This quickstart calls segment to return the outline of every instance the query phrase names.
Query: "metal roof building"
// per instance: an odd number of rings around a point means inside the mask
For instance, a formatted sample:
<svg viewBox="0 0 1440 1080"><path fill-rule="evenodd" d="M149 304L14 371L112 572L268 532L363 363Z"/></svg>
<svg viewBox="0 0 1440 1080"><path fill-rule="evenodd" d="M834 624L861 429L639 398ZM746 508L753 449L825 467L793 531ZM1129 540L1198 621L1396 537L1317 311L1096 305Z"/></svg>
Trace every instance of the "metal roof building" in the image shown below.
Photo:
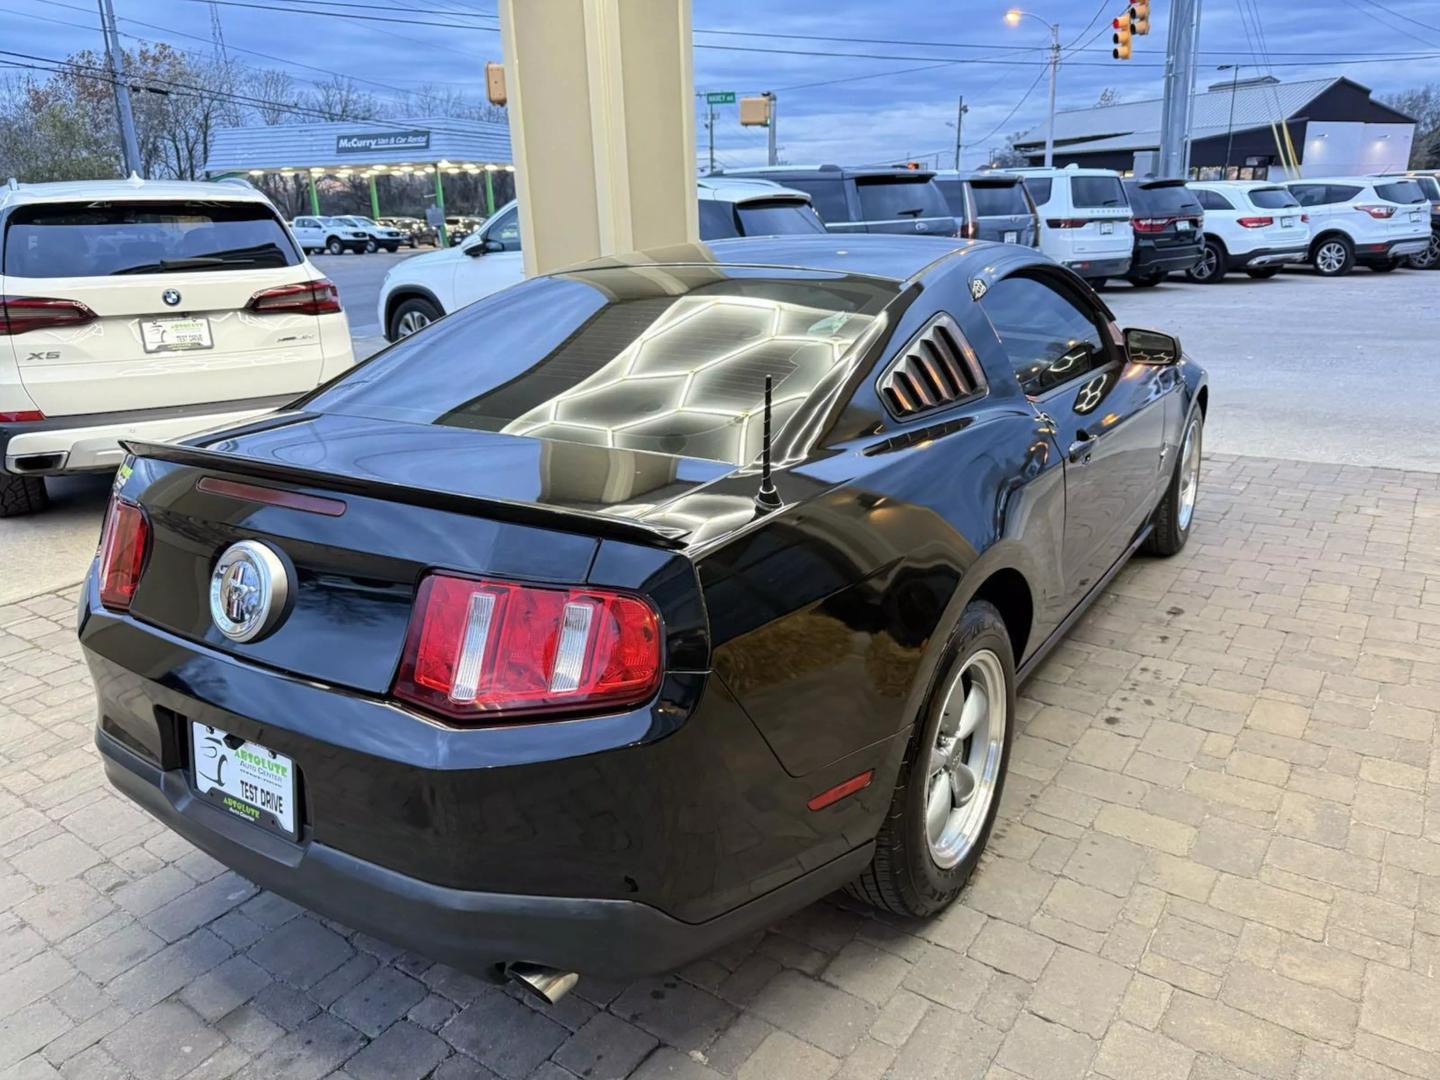
<svg viewBox="0 0 1440 1080"><path fill-rule="evenodd" d="M1415 124L1414 119L1371 98L1369 88L1341 76L1285 83L1267 76L1217 82L1193 98L1191 134L1191 175L1207 179L1219 178L1223 171L1238 179L1265 178L1273 165L1279 174L1283 159L1276 138L1278 124L1287 128L1303 173L1344 174L1402 169L1408 162ZM1055 122L1055 163L1105 167L1144 174L1160 140L1160 98L1056 113ZM1035 164L1042 162L1045 130L1042 124L1023 135L1014 146Z"/></svg>

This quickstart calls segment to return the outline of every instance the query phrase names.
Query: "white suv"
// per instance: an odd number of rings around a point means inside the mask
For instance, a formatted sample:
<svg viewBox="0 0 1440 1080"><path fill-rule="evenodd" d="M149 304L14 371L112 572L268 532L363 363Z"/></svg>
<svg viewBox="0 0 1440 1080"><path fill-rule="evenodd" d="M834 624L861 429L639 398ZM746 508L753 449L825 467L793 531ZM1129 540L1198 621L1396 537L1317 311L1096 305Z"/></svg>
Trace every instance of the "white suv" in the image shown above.
<svg viewBox="0 0 1440 1080"><path fill-rule="evenodd" d="M0 472L0 517L35 511L46 505L44 476L114 469L122 459L121 439L164 440L259 415L291 400L354 364L348 326L335 286L307 261L267 198L244 182L163 182L126 180L0 186Z"/></svg>
<svg viewBox="0 0 1440 1080"><path fill-rule="evenodd" d="M1207 284L1219 282L1228 271L1243 270L1252 278L1270 278L1279 273L1284 264L1306 261L1311 233L1307 217L1291 193L1280 184L1262 181L1191 181L1187 186L1198 198L1204 211L1204 246L1199 262L1185 273L1190 280Z"/></svg>
<svg viewBox="0 0 1440 1080"><path fill-rule="evenodd" d="M367 241L364 251L373 252L382 248L389 252L395 252L408 239L408 235L397 228L381 225L366 217L355 215L345 215L334 219L352 226L366 235Z"/></svg>
<svg viewBox="0 0 1440 1080"><path fill-rule="evenodd" d="M1132 211L1118 172L1073 166L1062 168L1016 168L1005 171L1020 175L1037 209L1040 225L1040 247L1043 253L1080 274L1098 288L1108 277L1125 275L1131 267L1134 241Z"/></svg>
<svg viewBox="0 0 1440 1080"><path fill-rule="evenodd" d="M332 255L339 255L347 251L358 253L365 251L372 241L366 232L340 218L308 215L296 217L289 226L302 250L307 253L325 252Z"/></svg>
<svg viewBox="0 0 1440 1080"><path fill-rule="evenodd" d="M456 310L524 279L517 203L512 202L503 207L458 246L406 259L389 270L380 289L377 318L388 340L395 341ZM760 179L716 177L698 181L700 239L706 241L745 236L827 232L823 223L811 206L809 194Z"/></svg>
<svg viewBox="0 0 1440 1080"><path fill-rule="evenodd" d="M1308 256L1322 276L1338 276L1349 273L1357 263L1379 272L1392 271L1410 256L1426 253L1431 235L1429 201L1419 183L1409 178L1352 177L1305 179L1289 182L1287 186L1310 217L1313 237Z"/></svg>

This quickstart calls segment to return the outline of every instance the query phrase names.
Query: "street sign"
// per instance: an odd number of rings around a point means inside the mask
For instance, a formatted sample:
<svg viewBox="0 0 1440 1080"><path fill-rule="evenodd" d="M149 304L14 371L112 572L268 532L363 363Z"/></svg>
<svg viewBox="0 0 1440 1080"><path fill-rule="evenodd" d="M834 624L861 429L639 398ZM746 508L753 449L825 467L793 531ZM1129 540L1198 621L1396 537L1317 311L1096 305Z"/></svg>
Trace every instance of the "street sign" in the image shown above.
<svg viewBox="0 0 1440 1080"><path fill-rule="evenodd" d="M732 104L736 102L736 93L732 91L727 92L709 92L705 94L706 103L709 105Z"/></svg>

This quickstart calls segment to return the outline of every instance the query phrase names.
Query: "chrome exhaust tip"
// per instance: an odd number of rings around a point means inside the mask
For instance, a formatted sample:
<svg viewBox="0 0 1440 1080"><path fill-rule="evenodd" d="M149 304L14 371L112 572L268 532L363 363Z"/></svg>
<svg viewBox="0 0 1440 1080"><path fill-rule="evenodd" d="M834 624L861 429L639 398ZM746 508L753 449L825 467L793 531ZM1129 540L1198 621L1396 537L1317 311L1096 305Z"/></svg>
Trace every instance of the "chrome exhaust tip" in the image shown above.
<svg viewBox="0 0 1440 1080"><path fill-rule="evenodd" d="M579 975L573 972L565 972L543 966L525 962L515 962L506 966L505 973L508 978L518 984L528 995L542 1003L552 1005L558 1002L578 984Z"/></svg>

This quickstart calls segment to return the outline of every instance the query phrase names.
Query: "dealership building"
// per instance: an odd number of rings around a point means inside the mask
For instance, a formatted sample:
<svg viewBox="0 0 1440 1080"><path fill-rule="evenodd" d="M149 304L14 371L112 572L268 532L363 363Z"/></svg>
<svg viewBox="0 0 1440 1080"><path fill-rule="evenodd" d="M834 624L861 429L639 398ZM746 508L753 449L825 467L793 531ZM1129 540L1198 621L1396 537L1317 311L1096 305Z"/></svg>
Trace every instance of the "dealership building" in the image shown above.
<svg viewBox="0 0 1440 1080"><path fill-rule="evenodd" d="M484 181L485 214L495 211L495 173L513 170L509 129L505 123L437 117L348 121L301 124L265 125L220 129L214 133L204 171L212 180L236 175L258 179L270 174L307 177L312 214L320 214L316 182L328 177L349 180L357 178L368 180L372 217L381 217L386 177L433 176L435 204L440 218L444 218L445 176L471 175Z"/></svg>
<svg viewBox="0 0 1440 1080"><path fill-rule="evenodd" d="M1401 170L1408 166L1416 120L1372 98L1370 89L1343 76L1290 82L1266 76L1255 78L1226 78L1193 97L1190 156L1191 179L1264 179L1283 176L1285 158L1293 156L1303 176L1352 175ZM1055 115L1054 164L1105 168L1141 175L1150 173L1159 148L1162 101L1158 98L1061 112ZM1043 123L1022 135L1014 146L1033 165L1043 164L1046 131Z"/></svg>

